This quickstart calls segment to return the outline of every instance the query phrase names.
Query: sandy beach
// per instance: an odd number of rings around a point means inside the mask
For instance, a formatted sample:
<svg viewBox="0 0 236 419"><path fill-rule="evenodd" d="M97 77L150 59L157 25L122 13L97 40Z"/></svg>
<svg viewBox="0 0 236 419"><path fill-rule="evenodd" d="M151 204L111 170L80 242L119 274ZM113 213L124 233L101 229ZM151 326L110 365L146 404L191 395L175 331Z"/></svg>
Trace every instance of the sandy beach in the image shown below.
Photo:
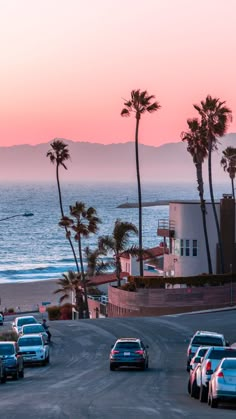
<svg viewBox="0 0 236 419"><path fill-rule="evenodd" d="M11 308L18 309L17 311L34 311L38 307L42 306L42 302L49 302L53 305L58 305L60 296L62 294L54 294L54 291L59 288L55 280L45 280L43 281L28 282L14 283L4 283L0 284L0 297L1 301L0 308L2 310Z"/></svg>

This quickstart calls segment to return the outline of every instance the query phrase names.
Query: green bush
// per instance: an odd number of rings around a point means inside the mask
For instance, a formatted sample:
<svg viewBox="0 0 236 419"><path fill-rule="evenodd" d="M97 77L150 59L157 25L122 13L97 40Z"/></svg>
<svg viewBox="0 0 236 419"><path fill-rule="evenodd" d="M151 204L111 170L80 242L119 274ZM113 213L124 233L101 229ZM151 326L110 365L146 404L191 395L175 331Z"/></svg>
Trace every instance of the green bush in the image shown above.
<svg viewBox="0 0 236 419"><path fill-rule="evenodd" d="M224 285L232 282L236 282L236 273L228 274L212 274L214 275L204 274L195 276L187 277L153 277L155 276L149 277L139 277L129 276L128 280L130 284L134 284L138 288L165 288L166 284L176 285L177 284L184 284L189 287L210 286L215 286ZM128 287L125 289L129 291Z"/></svg>
<svg viewBox="0 0 236 419"><path fill-rule="evenodd" d="M16 333L13 331L8 331L0 333L0 341L17 341L18 337Z"/></svg>
<svg viewBox="0 0 236 419"><path fill-rule="evenodd" d="M133 292L136 292L136 284L133 282L129 282L125 284L120 287L121 291L122 290Z"/></svg>
<svg viewBox="0 0 236 419"><path fill-rule="evenodd" d="M71 320L72 318L72 304L68 303L64 304L64 305L60 307L60 319L63 320Z"/></svg>
<svg viewBox="0 0 236 419"><path fill-rule="evenodd" d="M49 306L51 307L47 307L48 316L49 320L59 320L61 316L60 307L61 306Z"/></svg>

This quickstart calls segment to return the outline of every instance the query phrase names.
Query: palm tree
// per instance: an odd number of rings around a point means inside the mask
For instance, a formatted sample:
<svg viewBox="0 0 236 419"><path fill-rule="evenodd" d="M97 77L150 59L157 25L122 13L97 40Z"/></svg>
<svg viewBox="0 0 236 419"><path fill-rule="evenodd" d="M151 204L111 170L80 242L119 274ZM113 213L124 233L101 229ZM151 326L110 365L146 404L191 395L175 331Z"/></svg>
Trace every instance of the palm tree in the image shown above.
<svg viewBox="0 0 236 419"><path fill-rule="evenodd" d="M140 253L139 257L140 263L140 276L143 276L143 260L141 256L142 244L142 202L141 183L140 179L139 158L139 146L138 148L139 140L139 125L141 117L145 112L152 113L161 108L158 102L151 102L156 97L152 95L148 95L147 91L142 91L138 90L131 90L131 99L124 103L125 108L123 108L121 112L121 116L129 116L133 112L135 115L136 120L135 137L135 148L136 168L138 191L138 200L139 222L139 231L138 229L139 237L139 247Z"/></svg>
<svg viewBox="0 0 236 419"><path fill-rule="evenodd" d="M75 295L76 310L79 312L79 318L83 317L83 308L84 303L83 302L82 287L81 274L76 273L72 271L69 271L68 274L63 274L63 278L61 278L56 282L59 286L59 288L53 292L56 294L59 293L63 294L60 298L60 303L66 299L70 298L71 297L71 293Z"/></svg>
<svg viewBox="0 0 236 419"><path fill-rule="evenodd" d="M205 241L207 255L208 267L209 274L212 274L212 264L207 230L206 217L206 206L204 196L204 184L203 179L202 168L204 160L207 156L208 152L207 145L206 130L204 126L199 123L198 119L194 118L195 119L188 119L187 122L189 128L188 132L184 132L181 134L182 140L187 142L187 150L191 155L196 168L196 172L199 195L203 226Z"/></svg>
<svg viewBox="0 0 236 419"><path fill-rule="evenodd" d="M109 262L104 262L104 261L101 256L105 256L105 252L102 249L96 248L92 251L89 246L88 246L84 248L84 253L86 257L87 263L87 268L86 272L88 277L93 277L107 272L113 265L113 264Z"/></svg>
<svg viewBox="0 0 236 419"><path fill-rule="evenodd" d="M193 105L200 115L202 124L205 125L207 133L208 157L208 169L209 185L211 201L215 220L217 233L218 237L220 261L221 273L225 272L223 248L221 235L214 197L212 178L212 151L217 150L218 138L223 136L226 133L228 124L232 118L232 113L230 109L225 105L225 102L221 102L219 98L212 98L209 94L204 101L201 101L200 105Z"/></svg>
<svg viewBox="0 0 236 419"><path fill-rule="evenodd" d="M120 257L122 252L126 251L134 255L140 254L139 248L131 247L128 246L131 233L138 234L137 227L133 224L129 222L123 222L118 218L115 223L112 235L107 235L99 237L98 241L99 245L99 249L100 249L106 253L112 251L114 255L115 259L116 277L117 277L118 287L120 287L121 283L121 266Z"/></svg>
<svg viewBox="0 0 236 419"><path fill-rule="evenodd" d="M236 173L236 148L228 146L224 151L223 149L223 155L221 160L221 164L224 170L224 171L228 172L231 181L232 193L233 199L235 199L235 194L234 181Z"/></svg>
<svg viewBox="0 0 236 419"><path fill-rule="evenodd" d="M83 261L82 246L82 238L87 238L91 234L96 234L98 230L98 225L101 221L97 216L96 210L92 207L87 208L83 202L76 202L74 206L70 206L70 215L74 218L70 219L69 217L63 216L59 224L61 226L65 226L71 230L75 232L74 239L78 242L78 246L80 263L82 279L83 283L85 303L86 318L89 318L89 314L87 294L86 279Z"/></svg>
<svg viewBox="0 0 236 419"><path fill-rule="evenodd" d="M51 145L51 149L47 152L46 156L49 157L50 160L52 164L56 164L56 176L57 184L59 199L60 210L61 212L61 217L64 217L64 213L62 201L62 197L59 176L59 168L62 166L66 171L67 169L66 164L64 163L70 159L70 153L69 155L68 145L67 145L62 141L58 139L54 139L52 143L49 145ZM76 266L78 274L79 272L79 268L77 259L73 244L71 240L71 239L67 226L64 226L66 232L66 236L70 244L74 259Z"/></svg>

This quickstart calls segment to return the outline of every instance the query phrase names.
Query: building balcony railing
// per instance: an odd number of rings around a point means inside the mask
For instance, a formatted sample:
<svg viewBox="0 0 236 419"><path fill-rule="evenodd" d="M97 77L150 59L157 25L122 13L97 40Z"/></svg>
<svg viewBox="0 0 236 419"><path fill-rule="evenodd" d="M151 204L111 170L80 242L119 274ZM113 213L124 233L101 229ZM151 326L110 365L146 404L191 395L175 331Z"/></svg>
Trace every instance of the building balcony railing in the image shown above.
<svg viewBox="0 0 236 419"><path fill-rule="evenodd" d="M166 218L162 219L159 219L158 222L157 236L168 237L174 237L175 233L175 225L174 221L169 219L170 218Z"/></svg>

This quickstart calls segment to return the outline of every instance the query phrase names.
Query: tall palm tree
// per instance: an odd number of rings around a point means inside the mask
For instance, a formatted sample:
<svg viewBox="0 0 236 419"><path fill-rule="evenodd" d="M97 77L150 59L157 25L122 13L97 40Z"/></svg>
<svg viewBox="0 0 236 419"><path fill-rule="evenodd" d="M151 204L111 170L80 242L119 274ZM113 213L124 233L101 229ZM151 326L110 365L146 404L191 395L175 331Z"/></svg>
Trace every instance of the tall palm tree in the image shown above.
<svg viewBox="0 0 236 419"><path fill-rule="evenodd" d="M60 298L60 303L66 299L70 298L71 297L71 293L75 295L76 310L79 312L79 318L83 318L83 311L84 305L83 301L82 288L81 274L76 273L72 271L69 271L68 274L63 274L63 278L61 278L56 282L59 286L59 288L53 292L56 294L59 293L63 294Z"/></svg>
<svg viewBox="0 0 236 419"><path fill-rule="evenodd" d="M221 273L225 273L225 267L223 250L222 241L218 217L217 216L216 207L214 197L212 178L212 151L217 150L218 138L223 136L226 133L228 125L232 118L232 113L230 109L226 106L224 100L222 103L219 98L212 98L209 94L204 101L201 101L200 105L193 105L200 115L202 123L205 125L207 133L208 153L208 169L209 185L211 201L215 220L217 233L218 237L219 249L220 261Z"/></svg>
<svg viewBox="0 0 236 419"><path fill-rule="evenodd" d="M86 205L82 202L76 202L74 206L70 206L70 212L71 218L64 216L59 224L61 226L66 226L75 233L74 238L78 243L79 257L84 291L86 318L89 318L88 300L87 296L86 277L84 268L82 248L82 238L87 238L91 234L96 234L98 230L98 225L101 221L97 216L96 210L92 207L86 208Z"/></svg>
<svg viewBox="0 0 236 419"><path fill-rule="evenodd" d="M235 194L234 181L236 173L236 148L228 146L224 151L223 149L223 155L221 160L221 164L224 170L224 171L228 172L231 181L232 193L233 199L235 199Z"/></svg>
<svg viewBox="0 0 236 419"><path fill-rule="evenodd" d="M148 95L147 91L143 91L137 90L131 90L131 99L125 101L124 106L121 112L121 116L129 116L134 112L136 120L135 137L135 148L136 170L137 177L138 195L138 200L139 222L139 228L138 233L139 233L140 267L140 276L143 276L143 260L141 255L142 247L143 249L142 242L142 197L140 176L139 159L139 146L138 148L139 140L139 126L141 115L147 112L152 113L160 109L160 105L157 101L152 102L156 97L152 95Z"/></svg>
<svg viewBox="0 0 236 419"><path fill-rule="evenodd" d="M56 164L56 176L59 199L59 202L61 214L61 217L64 217L64 212L63 208L61 188L60 184L59 175L59 168L62 167L66 170L67 170L66 164L64 163L70 159L70 153L69 155L68 145L66 145L63 141L58 139L54 139L52 143L49 145L51 145L51 149L47 152L46 156L49 157L50 160L52 164ZM79 268L77 259L73 244L71 240L70 234L68 230L67 226L64 226L66 232L66 236L69 242L73 255L77 270L78 274L79 272Z"/></svg>
<svg viewBox="0 0 236 419"><path fill-rule="evenodd" d="M129 222L123 222L118 218L115 223L112 235L107 235L99 237L98 241L99 245L99 249L107 253L107 252L112 251L115 258L115 263L116 275L119 288L121 284L121 266L120 257L122 252L126 251L134 255L140 255L139 248L131 247L128 246L131 233L138 234L137 227L133 224Z"/></svg>
<svg viewBox="0 0 236 419"><path fill-rule="evenodd" d="M208 154L206 132L205 126L199 123L198 119L194 118L195 119L188 119L187 122L189 129L188 131L181 134L182 140L187 142L187 150L191 155L196 168L196 172L200 203L205 241L207 256L208 266L208 270L209 274L212 274L212 264L207 230L206 217L206 206L204 196L204 186L202 170L203 163Z"/></svg>

